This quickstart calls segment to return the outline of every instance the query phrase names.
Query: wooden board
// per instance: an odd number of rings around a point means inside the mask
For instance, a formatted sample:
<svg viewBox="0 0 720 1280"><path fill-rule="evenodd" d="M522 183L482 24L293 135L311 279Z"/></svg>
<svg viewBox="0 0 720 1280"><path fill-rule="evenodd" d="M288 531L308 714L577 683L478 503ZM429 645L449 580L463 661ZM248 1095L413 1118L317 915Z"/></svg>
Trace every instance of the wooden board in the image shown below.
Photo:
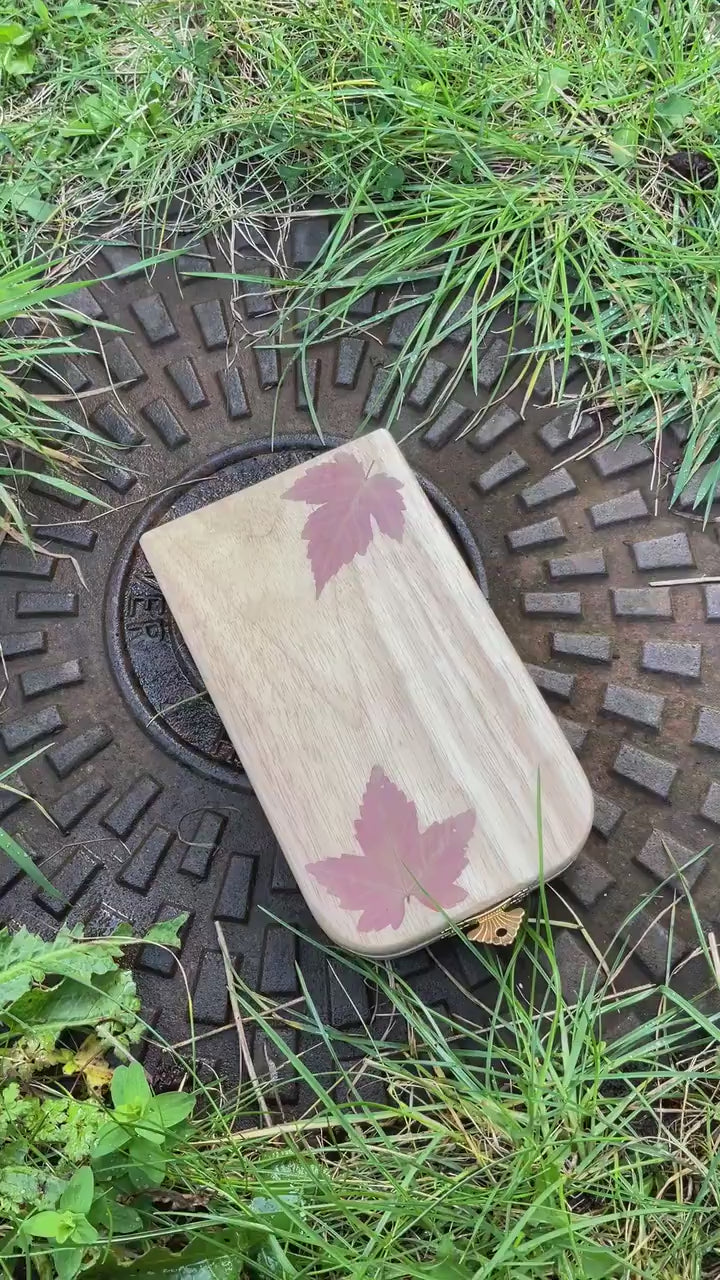
<svg viewBox="0 0 720 1280"><path fill-rule="evenodd" d="M541 776L545 879L565 869L582 847L591 825L592 799L587 781L567 742L389 433L378 431L143 535L142 547L313 915L332 939L348 949L386 957L419 947L446 929L536 885L540 873L535 791Z"/></svg>

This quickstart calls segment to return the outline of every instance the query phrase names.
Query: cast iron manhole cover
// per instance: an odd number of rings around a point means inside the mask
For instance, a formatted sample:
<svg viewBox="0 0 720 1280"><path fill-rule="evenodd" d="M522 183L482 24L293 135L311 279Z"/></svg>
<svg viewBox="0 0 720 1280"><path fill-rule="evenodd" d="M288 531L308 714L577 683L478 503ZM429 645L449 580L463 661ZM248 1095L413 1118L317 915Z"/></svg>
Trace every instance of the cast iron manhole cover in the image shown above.
<svg viewBox="0 0 720 1280"><path fill-rule="evenodd" d="M225 987L214 922L220 920L242 979L274 1004L299 997L298 963L320 1015L343 1029L373 1018L374 998L351 968L342 973L281 920L312 936L314 926L135 543L147 524L296 461L316 445L308 408L310 394L326 435L348 439L366 415L379 426L388 402L383 362L396 357L418 312L407 309L389 326L372 326L387 299L367 296L365 330L313 351L305 377L283 375L285 353L262 344L273 305L263 285L187 276L188 270L228 271L221 245L201 243L174 262L80 292L78 308L117 327L86 338L94 353L52 369L53 391L72 389L92 427L119 446L97 489L117 509L107 516L38 484L30 497L39 543L77 558L88 586L84 591L69 560L31 555L7 542L0 553L2 645L11 680L1 708L0 739L10 761L48 743L47 753L23 771L23 781L56 821L9 794L2 796L0 819L36 853L70 905L63 908L37 891L5 860L0 867L0 911L47 934L65 917L101 932L126 919L140 930L156 918L189 910L179 969L166 952L141 952L139 966L146 1009L170 1043L188 1038L184 976L192 992L195 1023L206 1059L232 1074L237 1058ZM543 372L527 398L528 379L499 327L478 353L478 391L451 378L459 347L438 343L408 396L395 430L418 473L429 477L468 556L474 555L463 518L481 548L491 603L559 718L597 793L595 825L584 851L561 887L570 907L603 949L631 910L674 868L706 850L687 872L708 928L717 916L720 882L713 846L720 826L720 584L650 587L651 581L718 574L716 526L702 527L689 508L653 515L652 452L636 441L577 457L598 435L594 418L581 416L571 440L575 406L552 406L553 380ZM486 973L468 950L448 941L397 964L428 1003L473 1019ZM664 978L669 935L676 965L693 943L684 915L652 920L672 899L665 891L631 926L643 976ZM577 930L560 933L557 950L569 992L575 989L588 954ZM306 263L320 247L326 227L317 217L295 223L292 241L294 263ZM96 275L140 262L137 247L108 245L94 267ZM462 435L506 366L503 397ZM267 267L250 245L235 266L259 278ZM270 1049L257 1038L254 1054L262 1072ZM276 454L250 444L273 438Z"/></svg>

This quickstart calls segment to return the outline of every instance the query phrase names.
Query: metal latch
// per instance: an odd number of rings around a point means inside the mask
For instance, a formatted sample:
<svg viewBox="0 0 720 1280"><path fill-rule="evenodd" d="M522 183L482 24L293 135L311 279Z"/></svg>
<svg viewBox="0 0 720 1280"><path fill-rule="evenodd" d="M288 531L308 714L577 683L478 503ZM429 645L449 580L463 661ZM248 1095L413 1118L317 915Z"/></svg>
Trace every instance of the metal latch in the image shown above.
<svg viewBox="0 0 720 1280"><path fill-rule="evenodd" d="M508 909L509 903L494 908L484 913L471 922L471 928L467 936L470 941L499 946L510 945L516 938L525 914L523 908Z"/></svg>

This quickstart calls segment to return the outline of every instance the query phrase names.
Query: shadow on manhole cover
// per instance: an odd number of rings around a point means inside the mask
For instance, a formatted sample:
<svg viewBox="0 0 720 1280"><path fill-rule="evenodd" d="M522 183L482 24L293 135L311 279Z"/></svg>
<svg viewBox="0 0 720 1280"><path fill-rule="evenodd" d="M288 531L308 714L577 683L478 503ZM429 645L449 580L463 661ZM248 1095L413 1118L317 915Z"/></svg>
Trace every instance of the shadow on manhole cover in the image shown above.
<svg viewBox="0 0 720 1280"><path fill-rule="evenodd" d="M192 269L228 271L221 246L205 242L146 276L134 245L107 245L92 268L99 277L121 266L131 273L108 285L98 280L74 299L78 309L115 327L81 337L95 353L57 363L37 389L83 392L81 404L91 427L118 446L97 490L116 509L108 516L37 483L29 496L39 543L77 557L89 590L82 589L71 563L6 544L0 552L2 644L10 675L0 729L5 756L15 761L40 744L50 748L22 772L22 780L58 824L10 794L2 796L0 818L44 863L69 905L61 908L20 877L10 862L0 863L0 907L3 917L49 933L64 916L101 932L126 919L140 930L156 918L189 911L180 962L191 989L203 1057L231 1076L238 1060L214 923L220 920L239 973L273 1004L299 998L298 963L320 1015L342 1029L373 1021L376 998L352 970L332 968L311 944L270 917L312 937L315 928L210 703L135 543L145 527L300 460L317 447L308 410L309 393L326 437L350 438L365 416L380 426L389 399L383 363L396 357L418 312L405 310L389 327L372 323L388 298L368 294L362 331L311 351L305 380L284 367L285 353L266 343L272 302L263 286L184 275ZM553 380L544 370L527 398L528 380L499 323L477 355L478 391L452 378L460 348L450 340L436 345L410 392L395 430L479 577L486 571L489 599L579 755L596 793L596 821L586 847L560 888L573 914L587 925L599 948L606 947L631 909L680 863L708 850L689 870L704 925L713 927L720 903L720 874L713 846L720 827L720 587L714 583L652 588L650 582L718 573L718 538L685 508L653 516L652 454L636 440L577 457L598 435L594 418L582 415L570 440L580 385L570 380L567 406L552 405ZM395 962L428 1005L472 1020L491 995L481 962L451 939L435 948ZM184 977L169 954L148 949L137 958L146 1014L172 1043L188 1038ZM670 930L668 889L635 922L637 979L664 978ZM575 991L590 957L577 930L558 936L558 953L568 993ZM291 248L299 265L317 250L323 221L296 224ZM672 961L680 964L693 942L681 910L672 931ZM269 270L250 245L233 266L257 278ZM476 419L504 367L507 381L499 402ZM252 1051L262 1072L276 1051L257 1037ZM279 1083L286 1103L298 1102L296 1085ZM697 971L688 965L682 978L691 988ZM517 348L529 346L530 334L517 333ZM276 453L254 443L274 438ZM293 1048L306 1047L291 1029Z"/></svg>

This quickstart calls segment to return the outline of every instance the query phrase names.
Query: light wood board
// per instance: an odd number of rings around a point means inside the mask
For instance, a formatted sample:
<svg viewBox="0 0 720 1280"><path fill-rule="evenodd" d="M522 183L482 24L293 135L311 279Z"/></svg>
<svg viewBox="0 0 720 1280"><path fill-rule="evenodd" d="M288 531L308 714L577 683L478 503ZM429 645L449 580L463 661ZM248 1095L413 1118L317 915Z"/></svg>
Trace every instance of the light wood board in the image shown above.
<svg viewBox="0 0 720 1280"><path fill-rule="evenodd" d="M560 729L389 433L381 430L144 534L141 545L313 915L332 939L348 949L386 957L421 946L442 931L534 886L540 878L536 788L540 777L543 817L543 874L547 880L569 865L586 840L592 818L592 797L586 778Z"/></svg>

